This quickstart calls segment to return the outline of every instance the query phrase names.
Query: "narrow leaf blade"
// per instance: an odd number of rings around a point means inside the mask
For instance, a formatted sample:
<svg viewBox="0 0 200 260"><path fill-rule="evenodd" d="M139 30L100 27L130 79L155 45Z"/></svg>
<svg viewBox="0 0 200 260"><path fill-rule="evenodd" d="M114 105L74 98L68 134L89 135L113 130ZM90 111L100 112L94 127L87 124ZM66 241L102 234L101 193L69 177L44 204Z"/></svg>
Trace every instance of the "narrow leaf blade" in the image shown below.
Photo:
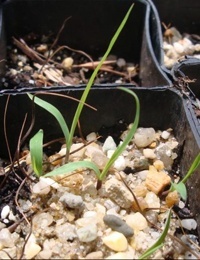
<svg viewBox="0 0 200 260"><path fill-rule="evenodd" d="M39 176L43 175L42 174L42 170L43 154L43 130L39 130L30 140L29 147L30 145L31 160L33 169L35 173Z"/></svg>
<svg viewBox="0 0 200 260"><path fill-rule="evenodd" d="M93 170L96 174L98 177L100 174L100 172L97 166L93 163L89 161L79 161L75 162L70 162L57 168L50 172L44 175L44 177L56 176L57 175L65 174L65 176L67 176L71 174L71 172L76 170L81 169L88 168Z"/></svg>

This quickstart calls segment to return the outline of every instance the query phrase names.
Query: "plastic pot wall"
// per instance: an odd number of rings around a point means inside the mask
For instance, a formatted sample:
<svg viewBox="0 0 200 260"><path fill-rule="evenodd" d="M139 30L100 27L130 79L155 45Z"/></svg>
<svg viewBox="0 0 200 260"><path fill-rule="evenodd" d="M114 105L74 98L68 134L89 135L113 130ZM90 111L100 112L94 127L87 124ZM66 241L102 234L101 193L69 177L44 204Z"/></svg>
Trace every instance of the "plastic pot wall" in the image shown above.
<svg viewBox="0 0 200 260"><path fill-rule="evenodd" d="M160 69L159 65L155 56L154 49L158 49L160 44L156 36L159 28L157 19L158 15L151 1L143 0L83 0L28 0L5 0L2 5L1 16L1 45L0 60L6 59L6 47L12 40L13 36L18 39L23 37L29 33L35 33L39 35L46 35L52 32L56 35L60 29L65 19L71 16L59 38L59 44L67 45L75 49L83 50L95 58L101 57L105 52L110 40L132 3L135 3L133 10L125 27L122 32L113 49L112 53L120 57L125 58L127 62L132 62L140 65L140 85L146 87L165 86L169 84L167 77ZM2 72L4 68L2 62Z"/></svg>
<svg viewBox="0 0 200 260"><path fill-rule="evenodd" d="M164 31L165 29L161 26L162 21L167 27L169 25L174 27L178 29L182 35L184 33L191 34L195 34L200 35L200 21L199 17L200 1L196 0L181 0L183 1L177 0L152 0L152 1L158 12L160 20L160 25ZM163 70L167 72L169 77L170 77L170 73L168 69L164 66L164 58L163 60L164 54L162 48L159 49L161 53L157 55L158 61Z"/></svg>
<svg viewBox="0 0 200 260"><path fill-rule="evenodd" d="M199 150L200 145L196 138L195 128L192 130L193 123L191 118L190 111L187 106L187 102L181 98L179 94L167 88L133 88L135 92L138 96L141 104L140 126L145 127L153 127L156 129L165 130L169 128L173 128L175 136L179 142L180 146L179 152L180 168L182 175L186 173ZM84 136L92 131L99 131L103 127L107 129L117 124L119 120L123 120L127 123L133 122L135 114L135 103L132 97L124 92L108 85L107 87L98 88L93 88L90 93L88 98L87 103L97 108L97 112L85 107L80 119L81 128ZM7 117L6 121L7 135L12 153L15 151L20 130L26 113L28 114L27 122L25 128L25 133L30 123L32 109L31 102L26 93L22 93L15 96L11 94L8 106ZM46 111L37 106L35 111L36 116L34 129L29 136L29 138L40 129L44 129L45 142L63 136L55 118ZM200 186L200 172L197 170L188 182L189 195L190 205L191 209L194 213L198 223L199 235L200 233L200 218L199 214L200 206L198 202L200 195L199 184ZM63 114L69 126L70 126L77 104L75 101L64 99L62 98L42 95L42 98L56 106ZM3 118L5 105L8 95L2 95L0 105L0 122L1 120L0 135L1 145L0 156L4 158L8 156L6 146L3 128ZM83 89L64 89L61 93L75 97L79 99ZM107 135L110 134L108 130Z"/></svg>

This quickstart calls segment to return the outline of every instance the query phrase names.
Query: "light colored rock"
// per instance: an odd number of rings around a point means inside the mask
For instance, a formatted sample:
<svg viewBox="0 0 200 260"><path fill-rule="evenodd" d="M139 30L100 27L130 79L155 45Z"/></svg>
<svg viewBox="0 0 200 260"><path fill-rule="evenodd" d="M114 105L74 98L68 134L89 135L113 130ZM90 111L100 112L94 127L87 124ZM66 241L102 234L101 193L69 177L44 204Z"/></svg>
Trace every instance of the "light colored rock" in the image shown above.
<svg viewBox="0 0 200 260"><path fill-rule="evenodd" d="M122 155L118 156L118 157L115 161L113 165L113 166L116 170L120 171L124 170L126 166L126 162L124 156L120 156Z"/></svg>
<svg viewBox="0 0 200 260"><path fill-rule="evenodd" d="M85 226L81 228L77 229L77 234L80 241L83 242L88 243L95 240L97 237L97 228L96 224L92 223L90 223L90 225Z"/></svg>
<svg viewBox="0 0 200 260"><path fill-rule="evenodd" d="M34 233L32 233L29 238L25 246L24 254L26 259L31 259L35 257L41 250L41 247L36 243L36 239L34 235L32 234Z"/></svg>
<svg viewBox="0 0 200 260"><path fill-rule="evenodd" d="M128 244L126 237L121 233L117 232L118 231L114 231L112 232L108 235L102 238L103 243L108 247L113 250L119 252L127 250Z"/></svg>
<svg viewBox="0 0 200 260"><path fill-rule="evenodd" d="M171 180L170 176L165 173L164 171L160 171L158 172L154 166L150 166L146 178L145 184L148 189L148 190L152 191L156 194L159 194L166 186L170 184Z"/></svg>
<svg viewBox="0 0 200 260"><path fill-rule="evenodd" d="M79 160L83 158L85 151L85 147L82 147L85 145L82 143L75 143L74 145L73 143L70 149L70 157L69 155L70 160L73 160L74 158L79 159Z"/></svg>
<svg viewBox="0 0 200 260"><path fill-rule="evenodd" d="M166 131L164 131L161 133L161 137L166 140L170 137L170 132Z"/></svg>
<svg viewBox="0 0 200 260"><path fill-rule="evenodd" d="M148 192L145 198L145 200L147 203L149 208L158 208L159 211L160 207L160 200L158 196L153 192Z"/></svg>
<svg viewBox="0 0 200 260"><path fill-rule="evenodd" d="M137 129L133 139L138 148L146 147L152 143L155 139L155 130L152 128L143 128L141 127Z"/></svg>
<svg viewBox="0 0 200 260"><path fill-rule="evenodd" d="M117 180L113 178L111 178L105 182L105 188L108 198L112 199L116 204L123 208L130 208L132 204L133 198L132 194L131 193L122 182Z"/></svg>
<svg viewBox="0 0 200 260"><path fill-rule="evenodd" d="M157 171L160 171L164 169L164 164L161 160L157 160L153 162L153 166L155 167Z"/></svg>
<svg viewBox="0 0 200 260"><path fill-rule="evenodd" d="M2 209L1 214L1 218L4 219L8 216L10 212L10 208L9 205L5 205Z"/></svg>
<svg viewBox="0 0 200 260"><path fill-rule="evenodd" d="M43 213L39 213L33 216L32 222L34 230L35 229L39 229L37 228L45 229L50 225L52 224L53 220L53 218L51 214L47 212L41 212Z"/></svg>
<svg viewBox="0 0 200 260"><path fill-rule="evenodd" d="M74 61L73 58L69 57L65 58L62 62L62 64L63 68L67 70L71 69L72 66Z"/></svg>
<svg viewBox="0 0 200 260"><path fill-rule="evenodd" d="M197 224L196 220L195 220L191 218L192 219L182 219L181 222L182 227L188 230L193 230L191 229L195 230L197 228Z"/></svg>
<svg viewBox="0 0 200 260"><path fill-rule="evenodd" d="M145 158L150 159L155 159L156 157L156 156L153 150L148 148L144 149L143 150L143 156L144 154Z"/></svg>
<svg viewBox="0 0 200 260"><path fill-rule="evenodd" d="M109 150L115 150L116 148L116 144L114 140L111 136L108 136L105 141L102 147L103 152L105 153Z"/></svg>
<svg viewBox="0 0 200 260"><path fill-rule="evenodd" d="M92 252L86 255L85 259L102 259L103 257L103 253L100 251L94 251L96 252Z"/></svg>
<svg viewBox="0 0 200 260"><path fill-rule="evenodd" d="M92 145L90 145L86 147L86 151L85 153L90 159L91 157L91 161L95 163L99 168L99 169L103 169L108 161L108 158L107 157L102 150Z"/></svg>
<svg viewBox="0 0 200 260"><path fill-rule="evenodd" d="M84 205L82 197L78 195L75 195L71 193L65 192L64 195L61 196L59 200L60 201L65 204L66 204L67 207L74 209L79 209L83 208Z"/></svg>
<svg viewBox="0 0 200 260"><path fill-rule="evenodd" d="M4 228L0 230L0 247L1 249L5 247L14 247L14 241L12 237L12 235L8 229L6 228Z"/></svg>
<svg viewBox="0 0 200 260"><path fill-rule="evenodd" d="M32 189L33 193L37 194L44 195L48 194L50 192L51 188L52 187L56 189L58 189L60 186L57 182L50 178L48 178L40 177L39 182L34 185Z"/></svg>
<svg viewBox="0 0 200 260"><path fill-rule="evenodd" d="M73 225L69 223L64 223L64 224L56 226L55 231L57 237L59 238L60 242L66 242L68 240L73 241L77 236L76 232L76 228L75 225Z"/></svg>
<svg viewBox="0 0 200 260"><path fill-rule="evenodd" d="M92 132L86 136L86 140L89 142L96 140L97 136L95 132Z"/></svg>
<svg viewBox="0 0 200 260"><path fill-rule="evenodd" d="M135 231L138 231L143 230L148 227L148 224L145 218L141 213L137 212L132 214L127 215L125 219L127 224Z"/></svg>

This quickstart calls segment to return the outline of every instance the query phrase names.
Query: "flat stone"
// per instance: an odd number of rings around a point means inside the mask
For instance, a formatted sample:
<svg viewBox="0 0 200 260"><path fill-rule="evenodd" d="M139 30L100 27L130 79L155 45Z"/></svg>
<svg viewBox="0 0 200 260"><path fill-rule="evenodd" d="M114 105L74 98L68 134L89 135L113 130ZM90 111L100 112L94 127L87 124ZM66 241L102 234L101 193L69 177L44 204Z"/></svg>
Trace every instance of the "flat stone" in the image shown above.
<svg viewBox="0 0 200 260"><path fill-rule="evenodd" d="M130 237L133 236L134 232L132 228L128 225L127 224L127 223L117 216L116 215L108 214L106 215L105 215L103 219L105 224L111 228L112 230L117 231L121 233L126 237Z"/></svg>
<svg viewBox="0 0 200 260"><path fill-rule="evenodd" d="M108 197L113 200L116 204L123 208L130 208L132 204L133 200L133 197L131 193L126 187L123 183L113 178L111 178L105 182L105 189Z"/></svg>
<svg viewBox="0 0 200 260"><path fill-rule="evenodd" d="M117 232L118 231L114 231L112 232L108 235L102 238L104 244L111 249L115 251L119 252L127 250L128 244L126 237L121 233Z"/></svg>
<svg viewBox="0 0 200 260"><path fill-rule="evenodd" d="M67 207L74 209L78 208L79 209L83 207L84 206L82 197L78 195L75 195L71 193L65 192L63 196L60 197L59 201L60 201L65 204L66 204Z"/></svg>
<svg viewBox="0 0 200 260"><path fill-rule="evenodd" d="M148 189L148 190L152 191L156 194L159 194L166 186L170 184L171 180L170 176L163 171L159 171L159 173L154 166L150 166L146 178L145 184Z"/></svg>
<svg viewBox="0 0 200 260"><path fill-rule="evenodd" d="M97 228L96 224L91 223L90 225L77 229L77 234L80 241L83 242L88 243L95 240L97 237Z"/></svg>
<svg viewBox="0 0 200 260"><path fill-rule="evenodd" d="M137 230L138 231L143 230L148 227L148 225L147 221L143 215L141 213L137 212L133 214L131 214L126 216L126 222L133 230Z"/></svg>

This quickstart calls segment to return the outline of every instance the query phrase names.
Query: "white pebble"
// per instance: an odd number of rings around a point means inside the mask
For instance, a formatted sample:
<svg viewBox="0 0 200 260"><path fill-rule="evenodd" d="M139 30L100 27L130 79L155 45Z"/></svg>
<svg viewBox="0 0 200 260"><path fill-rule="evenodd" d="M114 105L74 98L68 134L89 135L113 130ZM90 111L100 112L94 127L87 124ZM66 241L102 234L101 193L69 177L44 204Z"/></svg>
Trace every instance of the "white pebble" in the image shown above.
<svg viewBox="0 0 200 260"><path fill-rule="evenodd" d="M119 157L115 160L114 164L114 168L119 171L120 171L124 170L126 166L126 162L124 157L122 156L117 156Z"/></svg>
<svg viewBox="0 0 200 260"><path fill-rule="evenodd" d="M183 219L182 221L181 219L181 224L183 227L184 228L190 230L198 228L197 227L197 222L193 219Z"/></svg>
<svg viewBox="0 0 200 260"><path fill-rule="evenodd" d="M123 234L116 231L113 232L106 236L102 239L104 244L111 249L118 252L123 251L125 251L127 249L128 245L127 239L126 238Z"/></svg>
<svg viewBox="0 0 200 260"><path fill-rule="evenodd" d="M88 243L95 240L97 237L97 228L96 224L91 223L90 225L83 227L77 230L77 234L80 241L83 242Z"/></svg>
<svg viewBox="0 0 200 260"><path fill-rule="evenodd" d="M170 134L168 131L164 131L161 133L161 137L166 140L169 138Z"/></svg>
<svg viewBox="0 0 200 260"><path fill-rule="evenodd" d="M1 218L4 219L7 217L10 212L10 208L9 205L5 205L7 206L4 206L1 212Z"/></svg>
<svg viewBox="0 0 200 260"><path fill-rule="evenodd" d="M141 213L137 212L138 213L131 214L126 216L126 222L134 231L137 230L145 230L143 229L147 228L148 224L145 218Z"/></svg>
<svg viewBox="0 0 200 260"><path fill-rule="evenodd" d="M95 132L92 132L86 136L86 140L89 142L96 140L97 136Z"/></svg>
<svg viewBox="0 0 200 260"><path fill-rule="evenodd" d="M145 158L150 159L155 159L156 157L156 156L153 150L148 148L144 149L143 150L143 156L144 154Z"/></svg>
<svg viewBox="0 0 200 260"><path fill-rule="evenodd" d="M102 147L103 151L103 152L107 152L109 150L115 150L116 148L116 144L114 140L111 136L108 136L104 143Z"/></svg>

